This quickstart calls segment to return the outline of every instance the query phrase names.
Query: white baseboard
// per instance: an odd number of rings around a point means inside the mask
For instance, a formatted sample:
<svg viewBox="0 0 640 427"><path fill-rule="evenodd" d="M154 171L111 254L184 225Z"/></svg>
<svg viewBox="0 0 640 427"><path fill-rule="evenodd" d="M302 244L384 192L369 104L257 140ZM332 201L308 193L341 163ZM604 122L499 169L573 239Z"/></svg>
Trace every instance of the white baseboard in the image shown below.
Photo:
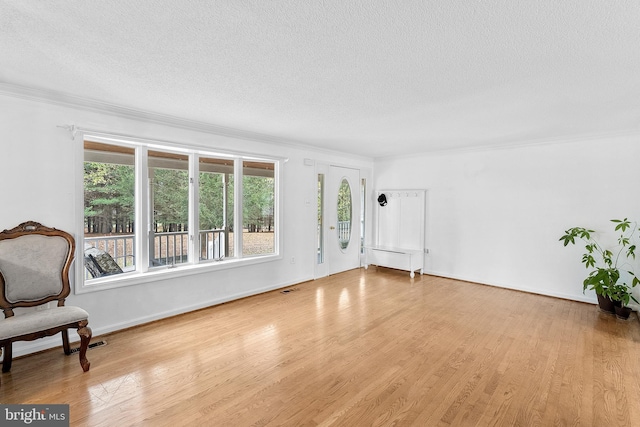
<svg viewBox="0 0 640 427"><path fill-rule="evenodd" d="M596 298L572 294L567 294L559 292L550 291L518 286L514 286L510 284L504 284L492 282L483 282L471 277L460 276L447 274L435 271L426 271L425 269L424 274L432 275L447 278L486 285L525 292L535 294L582 302L594 304L598 304Z"/></svg>

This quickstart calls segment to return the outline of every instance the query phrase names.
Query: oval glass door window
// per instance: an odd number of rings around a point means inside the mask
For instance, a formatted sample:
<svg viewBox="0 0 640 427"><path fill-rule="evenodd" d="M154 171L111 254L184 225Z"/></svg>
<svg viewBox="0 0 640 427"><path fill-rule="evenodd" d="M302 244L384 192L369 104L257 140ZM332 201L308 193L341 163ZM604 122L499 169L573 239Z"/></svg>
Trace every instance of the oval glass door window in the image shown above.
<svg viewBox="0 0 640 427"><path fill-rule="evenodd" d="M352 212L352 194L349 182L344 177L338 191L337 215L338 221L337 227L338 235L338 240L341 250L346 250L350 242L351 236Z"/></svg>

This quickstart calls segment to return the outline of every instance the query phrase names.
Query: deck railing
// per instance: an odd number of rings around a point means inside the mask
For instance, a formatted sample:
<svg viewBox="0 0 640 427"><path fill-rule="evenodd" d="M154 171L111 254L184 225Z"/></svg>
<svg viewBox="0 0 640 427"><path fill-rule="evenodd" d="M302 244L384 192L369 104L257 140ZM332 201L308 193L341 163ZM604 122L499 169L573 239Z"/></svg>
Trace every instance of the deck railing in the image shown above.
<svg viewBox="0 0 640 427"><path fill-rule="evenodd" d="M135 265L135 246L134 235L119 235L115 236L107 235L109 236L89 237L85 237L84 242L84 249L88 249L90 247L94 247L110 254L111 256L122 269L125 270Z"/></svg>
<svg viewBox="0 0 640 427"><path fill-rule="evenodd" d="M215 229L209 230L200 231L199 235L200 241L200 260L211 260L209 259L219 260L223 259L226 255L228 249L226 244L225 235L225 231L222 229Z"/></svg>
<svg viewBox="0 0 640 427"><path fill-rule="evenodd" d="M151 266L169 265L173 265L187 262L188 258L188 232L163 232L153 234L153 253L150 249Z"/></svg>
<svg viewBox="0 0 640 427"><path fill-rule="evenodd" d="M343 250L348 246L350 240L351 230L351 221L338 221L337 227L338 231L338 240Z"/></svg>
<svg viewBox="0 0 640 427"><path fill-rule="evenodd" d="M153 234L153 253L151 260L151 266L172 265L187 262L188 258L188 232L163 232ZM135 242L134 235L106 235L108 236L84 237L84 248L94 247L107 252L124 271L129 271L135 269ZM199 234L200 247L199 260L220 260L225 257L227 251L224 230L220 229L201 230Z"/></svg>

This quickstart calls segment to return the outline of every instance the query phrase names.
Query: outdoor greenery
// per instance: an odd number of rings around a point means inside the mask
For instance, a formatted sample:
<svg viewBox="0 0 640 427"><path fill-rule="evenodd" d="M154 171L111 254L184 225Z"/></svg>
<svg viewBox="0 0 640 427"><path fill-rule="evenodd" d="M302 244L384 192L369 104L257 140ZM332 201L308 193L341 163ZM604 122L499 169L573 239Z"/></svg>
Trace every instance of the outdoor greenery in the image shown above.
<svg viewBox="0 0 640 427"><path fill-rule="evenodd" d="M610 249L606 247L593 236L596 231L582 227L574 227L566 230L564 235L559 239L564 245L575 244L576 238L585 241L585 252L582 257L582 262L586 268L591 270L583 282L583 292L587 290L594 290L597 294L628 304L631 299L638 302L631 293L631 288L638 285L640 281L633 271L631 261L635 259L636 244L633 242L639 226L626 218L622 220L614 219L610 221L615 224L614 232L619 233L616 245ZM619 280L627 273L629 279Z"/></svg>
<svg viewBox="0 0 640 427"><path fill-rule="evenodd" d="M154 221L153 226L155 232L168 232L187 231L188 221L188 201L189 183L188 172L184 170L153 168L153 205L154 213L153 217Z"/></svg>
<svg viewBox="0 0 640 427"><path fill-rule="evenodd" d="M88 234L130 234L134 232L134 202L135 178L133 166L92 162L84 162L85 211L85 229ZM186 231L188 226L188 174L185 170L153 168L154 231L158 232L177 231ZM264 231L273 231L274 211L274 179L270 177L243 176L243 225L249 232ZM200 201L199 209L200 229L205 230L224 228L224 182L222 173L203 173L199 175L200 183L199 195ZM228 174L229 184L227 206L229 229L233 232L233 176Z"/></svg>
<svg viewBox="0 0 640 427"><path fill-rule="evenodd" d="M274 211L274 179L270 177L250 176L243 176L243 220L245 229L250 232L273 231Z"/></svg>
<svg viewBox="0 0 640 427"><path fill-rule="evenodd" d="M201 172L199 177L200 181L199 202L199 218L201 230L207 230L222 229L224 226L224 182L223 175L218 173L207 173ZM229 196L227 202L227 210L228 224L231 230L233 229L233 197L234 187L232 175L228 175L229 182L227 191Z"/></svg>
<svg viewBox="0 0 640 427"><path fill-rule="evenodd" d="M352 195L350 186L347 180L343 179L339 188L338 193L337 214L338 218L338 240L341 248L346 249L349 244L351 236L352 213Z"/></svg>
<svg viewBox="0 0 640 427"><path fill-rule="evenodd" d="M339 188L338 195L338 222L351 222L352 216L352 196L351 189L348 182L345 180L343 180Z"/></svg>
<svg viewBox="0 0 640 427"><path fill-rule="evenodd" d="M86 232L94 234L123 233L129 234L134 232L134 170L132 166L101 163L93 162L84 162L84 187L85 191L84 212Z"/></svg>

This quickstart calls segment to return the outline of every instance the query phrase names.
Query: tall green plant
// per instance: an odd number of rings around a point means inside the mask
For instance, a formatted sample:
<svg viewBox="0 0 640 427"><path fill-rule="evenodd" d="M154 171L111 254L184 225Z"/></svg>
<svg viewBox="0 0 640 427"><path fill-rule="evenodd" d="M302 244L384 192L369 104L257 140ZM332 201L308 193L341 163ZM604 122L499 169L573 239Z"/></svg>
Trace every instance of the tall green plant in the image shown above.
<svg viewBox="0 0 640 427"><path fill-rule="evenodd" d="M566 230L564 235L559 239L565 246L576 243L576 238L585 241L585 252L582 257L582 262L587 269L592 269L583 282L583 292L587 290L594 290L597 294L605 296L617 301L622 301L626 306L631 298L638 303L631 293L631 289L639 284L640 280L630 268L632 267L629 261L635 259L636 246L633 242L634 235L638 229L637 223L632 223L625 217L623 220L614 219L610 221L615 224L614 232L620 232L617 242L617 246L611 249L606 248L592 236L595 231L581 227L574 227ZM619 283L623 266L629 268L628 272L631 279L630 285L625 282Z"/></svg>

